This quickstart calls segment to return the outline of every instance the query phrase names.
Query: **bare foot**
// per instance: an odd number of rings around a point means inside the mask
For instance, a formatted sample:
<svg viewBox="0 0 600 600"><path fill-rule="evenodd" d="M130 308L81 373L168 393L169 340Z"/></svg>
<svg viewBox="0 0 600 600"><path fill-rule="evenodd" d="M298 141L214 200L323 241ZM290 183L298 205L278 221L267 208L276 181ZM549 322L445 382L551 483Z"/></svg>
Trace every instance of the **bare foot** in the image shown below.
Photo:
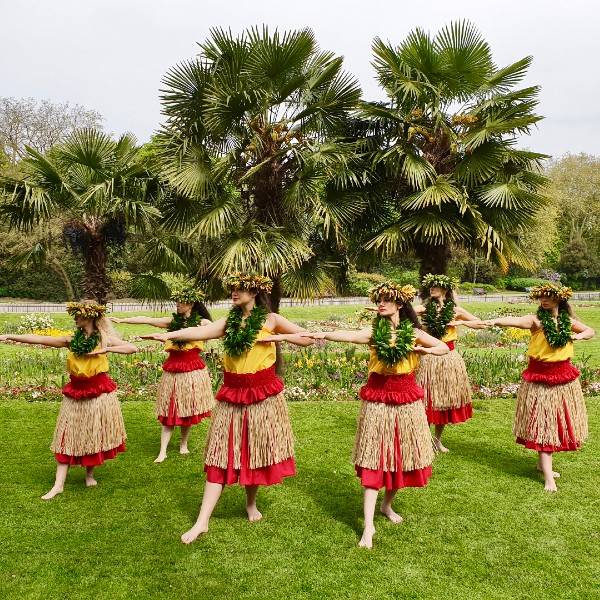
<svg viewBox="0 0 600 600"><path fill-rule="evenodd" d="M252 505L254 506L247 506L246 509L249 521L251 522L255 522L261 520L263 516L261 512L257 509L256 505Z"/></svg>
<svg viewBox="0 0 600 600"><path fill-rule="evenodd" d="M364 529L362 537L358 545L359 547L363 547L371 549L372 547L372 539L375 533L375 527L370 527Z"/></svg>
<svg viewBox="0 0 600 600"><path fill-rule="evenodd" d="M185 447L180 447L180 454L185 455L190 453L189 448L188 450L187 446Z"/></svg>
<svg viewBox="0 0 600 600"><path fill-rule="evenodd" d="M388 518L392 523L397 524L402 522L403 520L402 516L401 516L394 511L391 507L387 508L381 507L380 510L381 514L382 514Z"/></svg>
<svg viewBox="0 0 600 600"><path fill-rule="evenodd" d="M162 453L158 455L158 456L154 461L154 463L162 463L167 457L167 455Z"/></svg>
<svg viewBox="0 0 600 600"><path fill-rule="evenodd" d="M64 491L62 487L57 487L55 486L47 493L41 497L41 499L46 500L52 499L53 498Z"/></svg>
<svg viewBox="0 0 600 600"><path fill-rule="evenodd" d="M86 486L89 487L93 487L97 485L97 481L92 477L88 476L86 476Z"/></svg>
<svg viewBox="0 0 600 600"><path fill-rule="evenodd" d="M545 478L545 485L544 487L545 491L552 492L557 492L557 487L556 485L553 477L549 478Z"/></svg>
<svg viewBox="0 0 600 600"><path fill-rule="evenodd" d="M181 541L185 544L189 544L196 540L199 536L204 534L208 532L208 525L196 523L191 529L184 533L181 537Z"/></svg>
<svg viewBox="0 0 600 600"><path fill-rule="evenodd" d="M555 471L552 471L553 478L560 478L560 473ZM543 469L541 467L539 463L538 462L537 469L538 471L542 473L543 473Z"/></svg>
<svg viewBox="0 0 600 600"><path fill-rule="evenodd" d="M441 453L448 453L449 449L445 447L442 443L440 439L433 437L434 444L437 450Z"/></svg>

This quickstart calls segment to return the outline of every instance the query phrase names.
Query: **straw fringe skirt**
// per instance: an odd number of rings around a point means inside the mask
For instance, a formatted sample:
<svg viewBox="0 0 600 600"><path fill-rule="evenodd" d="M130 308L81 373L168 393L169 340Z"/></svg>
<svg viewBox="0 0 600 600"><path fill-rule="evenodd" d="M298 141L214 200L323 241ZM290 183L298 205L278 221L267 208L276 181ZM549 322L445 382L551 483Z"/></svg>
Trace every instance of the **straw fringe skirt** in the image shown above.
<svg viewBox="0 0 600 600"><path fill-rule="evenodd" d="M372 470L380 470L392 472L406 472L419 470L430 466L434 457L434 453L431 435L421 401L397 405L363 401L361 407L352 459L356 466Z"/></svg>
<svg viewBox="0 0 600 600"><path fill-rule="evenodd" d="M93 398L77 400L69 396L64 395L55 429L53 440L50 448L55 454L73 457L79 457L101 453L108 453L123 446L126 435L120 404L115 391L109 393L105 393ZM110 456L104 458L111 458L115 453Z"/></svg>
<svg viewBox="0 0 600 600"><path fill-rule="evenodd" d="M294 440L287 407L283 391L260 402L246 405L219 401L213 411L205 451L205 469L210 476L212 467L231 473L235 471L240 478L240 484L245 485L254 482L266 485L279 482L281 478L277 475L273 481L267 473L266 478L253 479L251 472L248 479L243 473L284 465L280 475L285 476L296 473L293 462L294 452ZM231 483L230 478L222 483Z"/></svg>
<svg viewBox="0 0 600 600"><path fill-rule="evenodd" d="M196 424L209 415L211 410L215 406L215 401L210 378L206 368L182 372L164 371L159 382L155 412L158 419L165 425L187 425Z"/></svg>
<svg viewBox="0 0 600 600"><path fill-rule="evenodd" d="M415 374L416 383L425 390L424 400L429 423L437 424L460 423L472 417L472 400L471 387L463 358L456 350L452 350L447 354L441 356L425 355L420 357L418 368Z"/></svg>
<svg viewBox="0 0 600 600"><path fill-rule="evenodd" d="M523 381L518 391L516 413L512 432L517 438L517 442L531 449L548 452L575 450L580 447L581 443L588 435L588 428L586 406L579 379L553 386L543 383Z"/></svg>

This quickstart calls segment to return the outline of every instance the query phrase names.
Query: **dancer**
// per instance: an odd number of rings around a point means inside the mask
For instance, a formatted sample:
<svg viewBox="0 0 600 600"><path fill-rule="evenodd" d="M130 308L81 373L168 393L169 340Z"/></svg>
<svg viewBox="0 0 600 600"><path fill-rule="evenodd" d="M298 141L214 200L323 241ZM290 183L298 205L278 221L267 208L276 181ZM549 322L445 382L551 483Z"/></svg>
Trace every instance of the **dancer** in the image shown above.
<svg viewBox="0 0 600 600"><path fill-rule="evenodd" d="M370 290L370 300L376 304L378 313L371 326L355 331L310 332L301 335L316 339L370 345L369 379L359 393L362 400L353 455L356 472L364 489L364 530L358 546L371 548L374 531L374 514L379 488L386 487L379 511L395 524L403 520L392 508L393 500L399 488L425 486L430 478L434 451L423 402L423 389L416 384L413 375L418 363L418 355L443 355L448 353L448 346L422 330L410 302L415 298L415 287L408 285L400 287L390 280Z"/></svg>
<svg viewBox="0 0 600 600"><path fill-rule="evenodd" d="M71 380L62 389L64 396L50 449L55 453L57 468L54 486L41 499L48 500L63 492L68 470L71 465L80 465L86 468L86 484L89 488L98 484L93 474L96 466L124 451L126 434L119 401L116 392L116 384L107 374L109 367L106 353L132 354L137 351L136 346L119 338L105 314L108 307L89 302L81 303L67 303L67 312L74 318L76 330L73 335L54 337L29 334L19 335L0 335L0 341L11 341L69 349L66 366Z"/></svg>
<svg viewBox="0 0 600 600"><path fill-rule="evenodd" d="M198 424L205 418L210 416L210 412L215 402L210 379L204 362L201 358L202 342L197 340L186 342L173 342L169 340L166 344L165 351L169 353L169 357L163 365L163 373L159 382L156 406L156 416L162 425L160 451L154 463L162 463L167 457L167 448L175 427L179 426L181 431L180 454L189 454L188 443L192 425ZM143 316L124 318L110 317L114 323L138 324L146 324L172 331L178 331L186 328L211 325L210 315L204 304L205 295L200 290L194 289L175 290L170 296L176 303L176 312L170 317L154 318Z"/></svg>
<svg viewBox="0 0 600 600"><path fill-rule="evenodd" d="M551 492L557 491L555 479L559 477L559 473L553 471L553 452L577 450L588 434L586 406L579 380L579 370L570 363L573 352L573 340L588 340L594 336L594 330L576 319L568 302L572 294L571 288L550 284L533 287L530 293L532 299L539 300L540 304L536 314L519 317L506 317L482 321L487 326L513 327L530 330L531 338L528 349L529 365L522 375L524 380L518 391L516 413L512 431L518 443L537 451L539 456L537 469L543 473L545 490Z"/></svg>
<svg viewBox="0 0 600 600"><path fill-rule="evenodd" d="M205 449L205 461L206 483L199 516L193 527L180 537L187 545L208 530L210 517L225 485L238 483L246 488L246 512L251 523L263 517L257 507L256 499L259 486L278 484L285 477L295 474L292 430L284 397L284 383L275 374L276 344L261 341L274 333L291 334L286 336L287 341L304 346L312 345L313 341L296 335L303 330L278 314L271 312L267 295L272 289L272 282L269 278L253 274L239 273L225 278L223 285L231 295L233 306L226 318L209 325L169 333L141 336L149 339L182 341L224 338L224 381L216 396L217 404L213 411Z"/></svg>
<svg viewBox="0 0 600 600"><path fill-rule="evenodd" d="M450 352L442 356L431 355L422 357L415 375L416 383L424 388L425 394L424 398L428 421L435 429L434 442L438 451L446 454L449 450L443 444L441 440L445 425L465 422L472 417L472 405L471 388L464 361L461 356L455 349L455 343L457 339L457 324L467 323L483 327L479 319L458 305L454 290L458 287L458 280L444 275L426 274L422 282L423 286L429 289L430 296L422 305L414 307L416 313L421 319L428 333L447 344Z"/></svg>

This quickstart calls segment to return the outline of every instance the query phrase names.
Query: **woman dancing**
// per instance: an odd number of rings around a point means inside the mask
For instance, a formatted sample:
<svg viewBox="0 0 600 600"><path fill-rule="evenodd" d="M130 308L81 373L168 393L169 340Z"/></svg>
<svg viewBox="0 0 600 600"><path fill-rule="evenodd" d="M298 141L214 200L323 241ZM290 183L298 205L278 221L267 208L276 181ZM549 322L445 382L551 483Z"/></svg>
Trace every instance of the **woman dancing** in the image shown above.
<svg viewBox="0 0 600 600"><path fill-rule="evenodd" d="M202 342L198 340L186 342L173 342L168 340L164 350L170 354L163 366L163 373L159 382L156 406L156 416L162 425L160 451L154 462L161 463L167 458L167 449L175 427L179 426L181 431L180 454L189 454L188 443L192 425L198 424L205 418L210 416L210 412L215 402L210 379L204 362L201 358ZM171 317L155 318L140 316L128 318L110 318L114 323L139 324L146 324L172 331L176 331L192 327L211 325L210 315L204 304L205 295L199 290L195 289L174 290L170 298L176 302L176 311Z"/></svg>
<svg viewBox="0 0 600 600"><path fill-rule="evenodd" d="M246 512L250 521L257 521L263 518L255 503L259 486L278 484L285 477L295 474L293 435L284 396L284 383L275 373L276 352L274 343L261 341L274 333L288 334L286 340L307 347L312 341L294 334L305 331L278 314L271 312L267 294L272 290L272 282L269 278L254 274L239 273L225 278L223 285L231 295L233 306L227 317L209 325L169 333L141 336L149 339L182 341L224 338L224 381L216 396L217 404L213 411L205 449L206 484L199 515L193 527L180 537L187 545L208 530L210 517L225 485L238 483L246 488Z"/></svg>
<svg viewBox="0 0 600 600"><path fill-rule="evenodd" d="M434 442L438 451L445 453L449 451L443 444L441 440L445 425L465 422L472 417L472 401L471 388L464 361L455 348L458 324L476 324L482 327L480 320L458 305L454 291L458 285L458 280L444 275L427 274L422 281L424 287L429 288L429 297L423 305L414 307L416 313L424 324L427 332L447 345L450 352L442 356L429 355L422 357L415 375L416 383L424 388L425 394L424 398L428 421L435 426Z"/></svg>
<svg viewBox="0 0 600 600"><path fill-rule="evenodd" d="M389 281L370 290L370 298L377 306L378 315L374 318L372 326L356 331L341 331L306 333L301 335L316 339L370 345L369 379L359 393L362 400L353 454L356 472L364 489L364 530L358 546L371 548L375 532L374 515L379 489L386 488L379 511L394 523L403 521L391 506L398 489L406 487L424 487L430 478L434 451L423 402L423 389L416 384L413 375L418 363L418 355L443 355L448 353L448 346L422 330L410 302L415 298L415 288L409 285L401 287Z"/></svg>
<svg viewBox="0 0 600 600"><path fill-rule="evenodd" d="M86 486L91 487L97 484L94 474L95 467L125 451L126 432L116 391L116 384L107 374L109 367L106 353L132 354L137 351L136 346L117 337L105 314L108 307L89 302L83 303L67 303L67 312L74 318L76 330L73 335L54 337L29 334L21 335L0 335L0 341L11 341L60 348L69 348L66 367L71 380L63 388L63 399L50 449L55 453L57 468L54 486L41 499L48 500L63 492L68 470L71 465L80 465L86 468Z"/></svg>
<svg viewBox="0 0 600 600"><path fill-rule="evenodd" d="M573 340L586 340L594 337L594 330L576 319L568 302L572 292L570 288L547 284L531 288L530 297L541 302L536 314L519 317L506 317L482 321L487 326L513 327L530 330L531 338L527 353L529 360L528 368L522 373L523 382L518 391L516 413L512 431L518 443L537 451L539 456L537 469L543 473L546 491L553 492L557 491L555 479L560 475L553 470L553 452L577 450L588 434L586 406L579 380L579 370L570 363L573 352Z"/></svg>

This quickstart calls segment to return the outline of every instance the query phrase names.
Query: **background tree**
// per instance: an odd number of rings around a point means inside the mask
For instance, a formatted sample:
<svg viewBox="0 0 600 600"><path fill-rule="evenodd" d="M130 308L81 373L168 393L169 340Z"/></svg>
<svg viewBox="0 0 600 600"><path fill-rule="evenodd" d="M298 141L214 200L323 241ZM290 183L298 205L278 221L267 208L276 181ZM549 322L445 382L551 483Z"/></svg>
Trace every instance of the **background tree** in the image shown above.
<svg viewBox="0 0 600 600"><path fill-rule="evenodd" d="M5 198L0 207L0 214L12 228L29 233L39 224L58 218L62 223L63 236L74 251L81 254L84 264L83 285L85 297L101 302L105 301L108 290L107 267L110 246L123 246L128 231L146 232L152 220L161 214L152 204L152 177L138 159L138 150L135 138L127 133L115 141L107 135L94 129L81 129L69 135L45 156L29 147L21 165L26 175L20 178L1 178Z"/></svg>
<svg viewBox="0 0 600 600"><path fill-rule="evenodd" d="M531 268L531 262L519 243L519 234L532 227L545 201L541 194L545 180L538 170L545 155L517 149L515 136L526 133L542 118L534 113L539 89L535 86L516 89L527 73L532 57L527 57L500 69L494 64L490 47L472 24L464 22L450 24L433 37L420 29L413 30L397 48L376 38L373 44L375 71L389 99L384 103L363 105L364 148L372 163L374 210L379 216L367 230L370 239L364 245L389 252L414 250L421 260L420 273L446 272L453 245L481 249L485 256L505 270L510 262Z"/></svg>
<svg viewBox="0 0 600 600"><path fill-rule="evenodd" d="M365 206L359 194L350 197L339 193L349 181L358 182L353 170L354 145L339 138L346 128L349 112L356 107L361 93L355 79L342 71L342 59L319 49L311 30L271 34L266 28L249 30L237 37L223 30L213 30L209 39L201 45L201 57L174 67L164 78L163 111L168 119L158 137L162 171L170 189L161 202L165 226L185 232L187 239L202 239L202 251L198 276L207 280L235 270L257 270L274 278L272 300L277 311L283 287L290 294L303 297L314 296L331 287L332 260L321 260L315 249L325 244L334 248L342 239L342 231Z"/></svg>
<svg viewBox="0 0 600 600"><path fill-rule="evenodd" d="M85 128L101 129L103 119L100 113L77 104L73 106L67 102L57 103L47 100L36 101L32 98L20 99L9 97L2 97L0 101L0 149L6 156L13 167L26 155L26 146L41 154L45 153L58 143L66 136L78 129Z"/></svg>

